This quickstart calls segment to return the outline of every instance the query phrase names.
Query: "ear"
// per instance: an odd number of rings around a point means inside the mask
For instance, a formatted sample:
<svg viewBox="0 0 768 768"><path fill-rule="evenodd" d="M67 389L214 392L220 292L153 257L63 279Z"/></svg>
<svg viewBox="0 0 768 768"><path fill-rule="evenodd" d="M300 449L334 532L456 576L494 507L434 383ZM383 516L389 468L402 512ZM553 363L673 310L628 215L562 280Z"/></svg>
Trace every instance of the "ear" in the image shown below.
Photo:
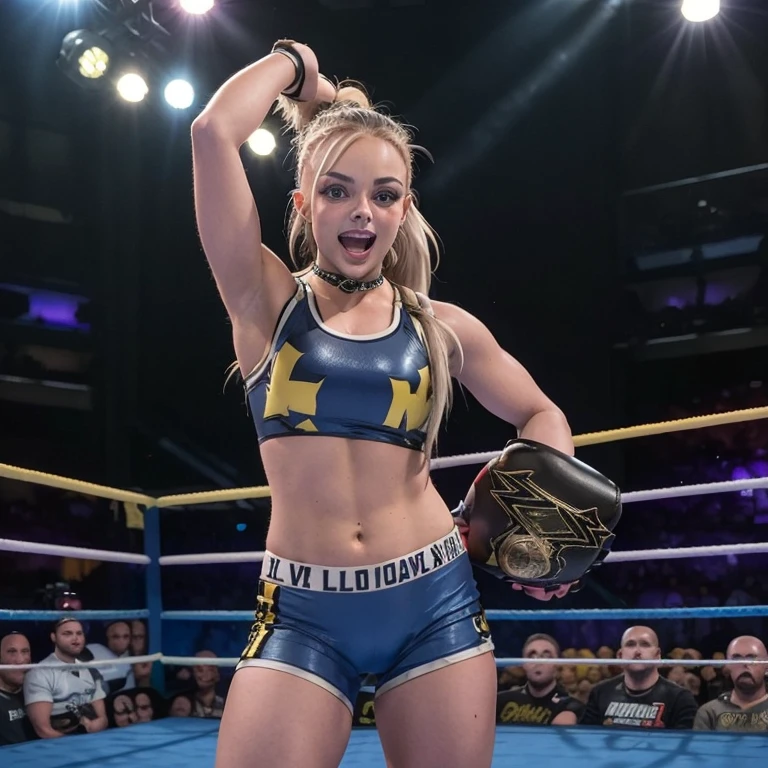
<svg viewBox="0 0 768 768"><path fill-rule="evenodd" d="M301 217L306 220L311 220L309 215L308 204L305 195L299 190L294 190L292 193L293 203L296 210Z"/></svg>
<svg viewBox="0 0 768 768"><path fill-rule="evenodd" d="M412 204L413 200L411 194L407 194L404 199L403 210L403 215L400 224L402 225L406 218L408 212Z"/></svg>
<svg viewBox="0 0 768 768"><path fill-rule="evenodd" d="M51 643L55 644L56 636L57 635L53 632L51 632L50 637Z"/></svg>
<svg viewBox="0 0 768 768"><path fill-rule="evenodd" d="M622 648L619 648L616 653L616 658L619 659L623 658Z"/></svg>

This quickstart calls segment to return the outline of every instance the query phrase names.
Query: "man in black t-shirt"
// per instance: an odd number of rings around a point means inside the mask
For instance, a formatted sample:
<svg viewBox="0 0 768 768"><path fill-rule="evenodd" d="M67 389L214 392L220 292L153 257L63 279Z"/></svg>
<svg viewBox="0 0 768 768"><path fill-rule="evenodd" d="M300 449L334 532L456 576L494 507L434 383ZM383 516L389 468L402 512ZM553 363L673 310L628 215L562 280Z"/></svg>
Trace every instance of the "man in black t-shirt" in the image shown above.
<svg viewBox="0 0 768 768"><path fill-rule="evenodd" d="M0 746L24 742L37 737L26 715L22 688L26 670L2 670L0 674ZM25 636L16 631L3 637L0 641L0 664L4 665L31 664L30 644Z"/></svg>
<svg viewBox="0 0 768 768"><path fill-rule="evenodd" d="M550 658L558 658L560 653L559 645L550 635L536 634L528 638L523 647L523 657L532 661L523 665L527 680L524 686L499 692L497 696L497 722L504 724L575 725L583 710L583 705L568 694L566 690L556 683L556 665L536 663L535 659Z"/></svg>
<svg viewBox="0 0 768 768"><path fill-rule="evenodd" d="M627 727L682 729L691 729L698 705L689 690L660 676L656 666L636 663L625 664L623 674L596 684L590 693L586 709L580 721L584 725L595 725ZM637 626L629 629L624 633L618 657L625 660L637 661L659 659L661 655L657 635L649 627Z"/></svg>

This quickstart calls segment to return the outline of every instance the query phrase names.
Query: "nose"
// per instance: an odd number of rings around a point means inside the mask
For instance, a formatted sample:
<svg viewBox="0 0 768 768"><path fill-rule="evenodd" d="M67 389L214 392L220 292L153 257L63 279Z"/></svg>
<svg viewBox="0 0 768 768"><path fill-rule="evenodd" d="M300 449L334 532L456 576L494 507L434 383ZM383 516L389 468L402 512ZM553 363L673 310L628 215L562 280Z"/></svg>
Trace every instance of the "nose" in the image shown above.
<svg viewBox="0 0 768 768"><path fill-rule="evenodd" d="M363 222L367 223L371 221L372 217L372 214L369 202L365 197L361 197L356 204L352 214L353 221L358 222Z"/></svg>

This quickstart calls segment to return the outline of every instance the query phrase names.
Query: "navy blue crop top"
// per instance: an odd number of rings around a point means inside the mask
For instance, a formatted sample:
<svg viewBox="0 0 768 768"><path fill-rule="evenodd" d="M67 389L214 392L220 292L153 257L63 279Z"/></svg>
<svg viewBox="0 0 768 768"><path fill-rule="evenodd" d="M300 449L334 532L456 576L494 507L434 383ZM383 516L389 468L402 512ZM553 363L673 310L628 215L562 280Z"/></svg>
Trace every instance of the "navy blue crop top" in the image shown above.
<svg viewBox="0 0 768 768"><path fill-rule="evenodd" d="M377 334L350 336L324 326L310 285L298 279L298 291L281 314L267 357L245 380L246 392L260 444L271 438L292 435L319 435L378 441L422 451L425 441L425 427L432 405L428 353L413 319L397 300L390 327Z"/></svg>

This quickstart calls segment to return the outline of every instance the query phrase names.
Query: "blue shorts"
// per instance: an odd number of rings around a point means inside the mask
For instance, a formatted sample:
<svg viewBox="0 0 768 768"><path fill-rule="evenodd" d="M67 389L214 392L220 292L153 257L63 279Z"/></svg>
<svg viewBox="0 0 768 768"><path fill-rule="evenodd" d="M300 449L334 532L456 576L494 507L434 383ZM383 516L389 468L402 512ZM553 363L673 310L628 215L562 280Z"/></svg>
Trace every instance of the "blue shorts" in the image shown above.
<svg viewBox="0 0 768 768"><path fill-rule="evenodd" d="M259 583L255 619L238 667L265 667L288 672L321 686L343 701L351 712L363 681L371 675L376 676L376 696L422 674L493 650L489 627L481 608L470 562L457 528L448 535L416 552L381 564L342 568L296 563L266 552Z"/></svg>

